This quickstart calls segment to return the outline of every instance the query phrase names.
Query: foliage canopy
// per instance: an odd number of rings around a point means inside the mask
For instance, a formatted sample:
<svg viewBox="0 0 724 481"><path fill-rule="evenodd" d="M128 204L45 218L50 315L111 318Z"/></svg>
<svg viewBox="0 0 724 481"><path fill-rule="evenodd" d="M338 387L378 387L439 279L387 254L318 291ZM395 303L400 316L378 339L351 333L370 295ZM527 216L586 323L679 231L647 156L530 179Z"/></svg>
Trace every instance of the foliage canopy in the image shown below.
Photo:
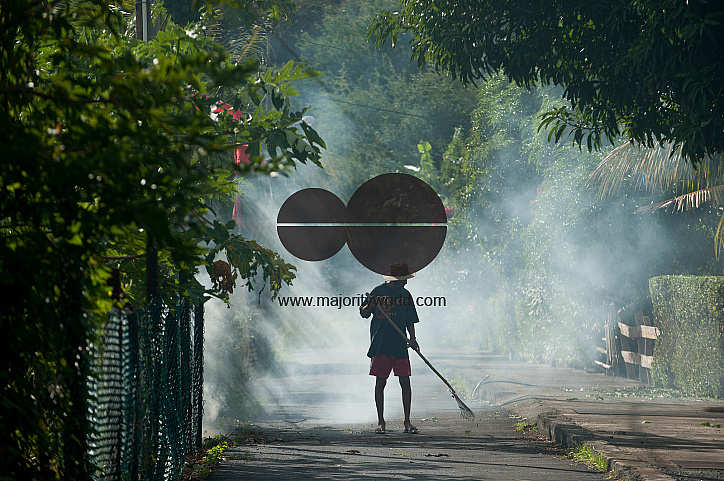
<svg viewBox="0 0 724 481"><path fill-rule="evenodd" d="M558 140L569 134L578 145L586 144L589 150L601 148L605 141L623 135L635 143L652 147L656 141L681 145L683 155L694 163L724 150L724 85L721 81L724 43L721 26L724 12L716 3L703 0L681 2L674 0L617 0L613 2L525 2L512 4L505 0L401 0L397 12L384 11L372 22L368 34L380 45L389 39L395 45L403 33L411 33L412 59L420 66L431 62L437 69L467 84L500 72L519 85L529 88L537 84L562 86L567 104L544 113L541 126L551 127L550 135Z"/></svg>
<svg viewBox="0 0 724 481"><path fill-rule="evenodd" d="M123 288L134 302L143 302L147 251L158 252L161 295L172 301L177 292L192 294L196 303L206 294L225 295L220 291L205 290L193 277L198 267L209 264L224 249L234 275L251 282L260 269L273 294L294 278L293 268L271 250L229 231L233 224L213 214L230 201L237 176L254 172L269 174L285 173L298 162L319 163L323 141L302 119L306 109L293 110L288 97L296 94L289 82L317 74L290 63L279 70L263 70L256 59L233 57L222 46L205 36L203 25L195 24L182 28L173 23L159 5L155 7L156 38L146 43L133 39L129 21L134 15L122 5L95 0L63 2L11 0L0 3L0 187L0 327L2 331L0 377L2 408L0 412L2 473L17 479L85 479L88 475L86 401L87 352L94 332L112 307L108 282L113 267L121 268ZM234 160L239 145L245 145L248 159Z"/></svg>
<svg viewBox="0 0 724 481"><path fill-rule="evenodd" d="M298 58L324 74L299 86L300 95L314 105L314 112L325 112L317 116L314 124L328 142L325 167L327 187L344 198L350 196L361 183L378 174L403 170L405 165L419 166L418 143L422 140L431 143L433 160L439 163L442 152L452 137L456 127L469 128L469 118L476 101L474 89L466 89L450 79L441 78L430 68L420 70L409 64L409 52L403 49L377 48L365 41L367 26L376 13L395 4L394 0L324 2L312 0L305 0L293 25L286 25L279 29L275 50L280 58Z"/></svg>

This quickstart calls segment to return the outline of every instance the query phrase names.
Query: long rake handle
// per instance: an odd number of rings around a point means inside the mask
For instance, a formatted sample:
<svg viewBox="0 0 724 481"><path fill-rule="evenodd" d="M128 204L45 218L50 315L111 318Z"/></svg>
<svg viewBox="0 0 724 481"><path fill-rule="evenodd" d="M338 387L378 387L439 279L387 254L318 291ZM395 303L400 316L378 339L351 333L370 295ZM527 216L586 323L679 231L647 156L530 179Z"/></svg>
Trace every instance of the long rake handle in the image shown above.
<svg viewBox="0 0 724 481"><path fill-rule="evenodd" d="M422 353L418 350L413 349L427 365L445 384L451 392L451 393L455 395L455 391L448 381L438 372L435 368L425 357ZM409 344L409 340L405 333L394 323L384 310L378 309L392 326L407 342Z"/></svg>

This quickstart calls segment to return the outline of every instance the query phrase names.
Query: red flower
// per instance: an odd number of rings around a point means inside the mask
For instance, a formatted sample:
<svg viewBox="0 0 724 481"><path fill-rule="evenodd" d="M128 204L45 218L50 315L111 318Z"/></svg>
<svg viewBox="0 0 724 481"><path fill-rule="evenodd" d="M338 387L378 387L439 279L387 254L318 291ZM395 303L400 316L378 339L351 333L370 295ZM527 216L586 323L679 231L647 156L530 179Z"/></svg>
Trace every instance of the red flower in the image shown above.
<svg viewBox="0 0 724 481"><path fill-rule="evenodd" d="M227 103L217 103L220 105L211 112L217 114L226 111L230 111L234 120L242 120L243 110L233 110L233 106Z"/></svg>
<svg viewBox="0 0 724 481"><path fill-rule="evenodd" d="M250 154L246 153L247 144L237 144L234 153L235 163L238 165L242 163L249 165L250 163Z"/></svg>

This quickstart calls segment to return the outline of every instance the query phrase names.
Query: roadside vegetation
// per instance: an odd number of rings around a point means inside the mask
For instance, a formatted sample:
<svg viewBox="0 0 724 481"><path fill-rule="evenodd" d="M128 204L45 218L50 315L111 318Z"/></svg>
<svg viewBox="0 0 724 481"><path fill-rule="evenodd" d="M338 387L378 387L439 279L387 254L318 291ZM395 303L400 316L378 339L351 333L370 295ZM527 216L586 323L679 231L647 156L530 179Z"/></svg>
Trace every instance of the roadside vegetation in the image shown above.
<svg viewBox="0 0 724 481"><path fill-rule="evenodd" d="M592 447L588 444L584 444L578 445L570 451L568 455L568 458L578 462L584 463L598 471L609 472L606 459ZM609 478L612 479L617 479L614 473L611 472Z"/></svg>
<svg viewBox="0 0 724 481"><path fill-rule="evenodd" d="M3 457L3 475L19 479L87 479L93 469L88 455L90 426L88 382L93 353L111 310L163 301L172 310L180 296L200 306L211 297L227 299L238 281L246 287L274 295L294 279L294 268L275 252L235 232L232 215L237 176L287 174L297 162L318 164L324 141L302 119L306 108L292 109L288 97L295 95L291 83L317 74L290 62L275 70L244 49L245 55L224 46L222 13L209 7L193 13L194 23L177 23L159 1L152 8L149 42L136 39L135 5L95 1L35 2L15 0L0 5L0 104L0 144L3 150L0 202L1 325L3 330L2 398L0 451ZM209 289L194 277L198 271L221 280ZM266 16L276 13L255 2L245 14ZM235 163L239 146L245 146L245 158Z"/></svg>
<svg viewBox="0 0 724 481"><path fill-rule="evenodd" d="M528 432L533 432L538 431L538 427L537 423L530 424L525 422L525 420L521 421L514 424L514 428L519 431Z"/></svg>

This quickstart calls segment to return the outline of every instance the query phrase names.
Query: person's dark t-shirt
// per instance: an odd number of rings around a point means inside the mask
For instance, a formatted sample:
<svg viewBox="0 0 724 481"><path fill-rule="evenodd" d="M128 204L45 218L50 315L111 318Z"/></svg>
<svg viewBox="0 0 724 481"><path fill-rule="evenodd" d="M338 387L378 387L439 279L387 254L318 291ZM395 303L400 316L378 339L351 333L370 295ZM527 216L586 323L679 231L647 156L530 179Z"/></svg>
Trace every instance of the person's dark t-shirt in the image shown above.
<svg viewBox="0 0 724 481"><path fill-rule="evenodd" d="M390 287L388 283L383 283L372 290L370 295L377 303L373 301L372 308L373 317L370 326L371 343L367 356L371 358L376 355L383 354L401 358L409 358L407 344L404 338L391 326L386 318L379 310L383 309L402 332L406 332L407 327L419 321L411 294L403 287L396 289Z"/></svg>

